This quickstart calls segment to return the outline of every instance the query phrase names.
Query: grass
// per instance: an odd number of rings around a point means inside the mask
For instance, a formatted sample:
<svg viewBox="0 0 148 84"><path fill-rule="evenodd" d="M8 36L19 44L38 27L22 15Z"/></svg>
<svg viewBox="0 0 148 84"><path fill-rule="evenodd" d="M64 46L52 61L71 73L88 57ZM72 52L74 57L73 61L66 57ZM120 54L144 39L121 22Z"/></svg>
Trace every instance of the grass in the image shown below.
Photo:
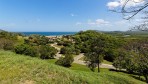
<svg viewBox="0 0 148 84"><path fill-rule="evenodd" d="M53 64L56 60L51 60L47 61L36 58L33 58L28 56L22 55L18 55L12 52L0 50L0 84L41 84L145 84L144 82L137 80L127 74L114 72L109 71L106 69L101 69L101 73L98 74L97 72L92 72L86 67L81 65L75 64L71 65L74 67L69 68L71 69L61 67Z"/></svg>
<svg viewBox="0 0 148 84"><path fill-rule="evenodd" d="M51 60L48 60L46 61L52 64L56 64L54 63L58 60L56 59L49 59Z"/></svg>

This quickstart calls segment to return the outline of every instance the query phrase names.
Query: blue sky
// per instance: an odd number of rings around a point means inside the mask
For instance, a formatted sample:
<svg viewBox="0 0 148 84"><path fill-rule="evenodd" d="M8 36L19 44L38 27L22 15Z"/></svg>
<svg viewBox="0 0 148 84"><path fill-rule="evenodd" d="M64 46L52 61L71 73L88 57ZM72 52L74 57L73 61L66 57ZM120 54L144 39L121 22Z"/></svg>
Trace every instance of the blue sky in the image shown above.
<svg viewBox="0 0 148 84"><path fill-rule="evenodd" d="M71 31L92 30L114 31L120 30L123 31L130 29L127 21L123 20L121 14L110 12L107 5L111 0L0 0L0 29L6 30L9 31Z"/></svg>

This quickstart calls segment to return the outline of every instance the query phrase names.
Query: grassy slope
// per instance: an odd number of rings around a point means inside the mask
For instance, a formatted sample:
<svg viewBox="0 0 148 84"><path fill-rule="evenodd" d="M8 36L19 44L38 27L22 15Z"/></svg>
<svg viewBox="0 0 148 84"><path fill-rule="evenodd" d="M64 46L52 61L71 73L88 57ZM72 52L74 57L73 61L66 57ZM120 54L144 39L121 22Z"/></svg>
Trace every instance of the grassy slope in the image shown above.
<svg viewBox="0 0 148 84"><path fill-rule="evenodd" d="M109 71L101 72L100 74L91 72L74 70L68 69L52 64L47 61L42 60L35 58L27 57L29 56L18 55L14 53L6 51L0 50L0 84L18 84L23 83L36 84L84 84L88 83L93 84L131 84L144 84L144 83L129 76L122 73L110 72ZM74 65L77 66L79 65Z"/></svg>

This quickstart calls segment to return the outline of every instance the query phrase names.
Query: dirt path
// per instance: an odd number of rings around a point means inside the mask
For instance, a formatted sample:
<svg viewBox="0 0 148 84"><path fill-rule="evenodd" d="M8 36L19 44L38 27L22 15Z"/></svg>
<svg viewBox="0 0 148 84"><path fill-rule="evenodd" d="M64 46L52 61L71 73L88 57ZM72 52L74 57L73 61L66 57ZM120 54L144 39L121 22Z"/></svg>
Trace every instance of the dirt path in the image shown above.
<svg viewBox="0 0 148 84"><path fill-rule="evenodd" d="M86 65L85 61L80 60L83 56L84 58L84 54L82 53L74 57L74 62L73 63L81 64L82 65ZM103 64L100 64L100 68L105 68L114 69L116 68L112 65L108 64L101 63ZM57 53L55 58L58 59L62 56L60 53L60 48L54 45L57 45L55 44L51 44L51 46L56 48L58 51L58 53Z"/></svg>
<svg viewBox="0 0 148 84"><path fill-rule="evenodd" d="M55 57L57 59L59 59L62 55L60 53L60 48L54 45L57 45L55 44L51 44L51 46L56 48L58 51Z"/></svg>
<svg viewBox="0 0 148 84"><path fill-rule="evenodd" d="M76 55L78 56L74 57L74 63L81 64L82 65L86 65L85 61L80 60L83 56L84 58L84 54L79 54L81 55ZM114 69L116 68L112 65L108 64L101 63L103 64L100 64L100 68L105 68Z"/></svg>

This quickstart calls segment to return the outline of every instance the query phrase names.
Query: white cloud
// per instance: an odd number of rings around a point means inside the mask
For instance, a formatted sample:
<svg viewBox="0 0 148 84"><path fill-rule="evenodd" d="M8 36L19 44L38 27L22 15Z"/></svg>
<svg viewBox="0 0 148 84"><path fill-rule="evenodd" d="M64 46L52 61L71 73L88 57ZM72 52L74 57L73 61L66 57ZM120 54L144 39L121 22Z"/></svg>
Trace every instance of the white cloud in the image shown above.
<svg viewBox="0 0 148 84"><path fill-rule="evenodd" d="M110 31L120 31L118 30L124 31L129 30L130 26L131 28L133 24L131 23L134 23L126 20L111 21L109 21L102 19L91 20L89 19L88 21L81 23L83 22L77 22L76 25L77 26L80 28L86 28L86 30L90 30L88 29L92 30L90 29L95 30Z"/></svg>
<svg viewBox="0 0 148 84"><path fill-rule="evenodd" d="M112 2L107 3L107 5L109 8L110 9L120 6L120 3L116 1Z"/></svg>
<svg viewBox="0 0 148 84"><path fill-rule="evenodd" d="M109 24L109 22L102 19L96 19L98 20L94 21L89 20L88 23L90 25L105 25Z"/></svg>
<svg viewBox="0 0 148 84"><path fill-rule="evenodd" d="M113 9L118 7L122 7L125 3L127 0L115 0L111 2L106 3L108 4L107 5L109 9ZM131 7L134 6L132 7L143 4L145 1L143 0L129 0L129 1L126 6L127 7Z"/></svg>

